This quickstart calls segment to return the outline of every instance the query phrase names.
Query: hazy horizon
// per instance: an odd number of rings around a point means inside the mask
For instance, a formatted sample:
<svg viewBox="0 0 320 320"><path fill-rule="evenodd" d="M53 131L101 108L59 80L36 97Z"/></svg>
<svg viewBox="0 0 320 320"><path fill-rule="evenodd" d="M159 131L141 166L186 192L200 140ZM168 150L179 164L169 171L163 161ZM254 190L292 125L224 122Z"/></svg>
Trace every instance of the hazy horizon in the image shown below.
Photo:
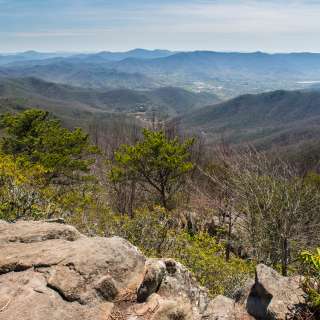
<svg viewBox="0 0 320 320"><path fill-rule="evenodd" d="M201 50L225 52L254 52L259 51L271 53L278 52L320 52L318 37L320 30L320 22L318 16L320 9L320 1L306 0L285 1L245 0L170 0L155 1L139 0L132 1L126 0L71 0L67 1L57 0L42 1L38 0L0 0L0 52L21 52L31 50L50 52L56 51L73 52L127 51L133 48L163 48L174 51L188 51Z"/></svg>
<svg viewBox="0 0 320 320"><path fill-rule="evenodd" d="M250 54L259 53L272 55L275 54L320 54L320 51L316 52L317 51L278 51L280 52L274 51L275 52L269 51L262 51L258 50L254 51L240 51L236 50L232 51L224 50L209 50L205 49L185 50L172 50L165 48L141 48L136 47L125 50L112 50L104 49L93 51L61 51L63 50L44 51L31 49L20 51L0 51L0 55L10 55L21 54L31 52L39 53L44 54L64 54L68 55L87 54L95 54L104 52L117 53L124 53L136 50L157 51L169 51L173 53L180 53L201 52L205 52L228 53L237 53Z"/></svg>

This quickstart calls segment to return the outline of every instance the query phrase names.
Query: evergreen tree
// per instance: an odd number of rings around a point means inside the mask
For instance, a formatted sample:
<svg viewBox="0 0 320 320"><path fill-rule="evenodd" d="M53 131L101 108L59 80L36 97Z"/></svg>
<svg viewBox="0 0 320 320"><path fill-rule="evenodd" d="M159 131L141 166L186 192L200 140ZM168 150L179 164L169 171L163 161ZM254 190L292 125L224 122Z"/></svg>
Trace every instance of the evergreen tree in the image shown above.
<svg viewBox="0 0 320 320"><path fill-rule="evenodd" d="M92 162L90 155L96 150L90 145L88 135L79 128L72 130L62 127L60 121L51 117L48 112L37 109L30 109L21 113L15 114L6 114L2 116L0 122L1 126L4 130L4 136L1 141L0 146L2 153L9 155L13 155L15 158L35 164L41 164L48 172L48 178L66 177L73 178L77 176L77 173L85 173L89 171L89 167Z"/></svg>
<svg viewBox="0 0 320 320"><path fill-rule="evenodd" d="M167 138L163 131L153 131L145 129L143 132L143 139L133 146L127 145L123 145L115 154L115 163L110 173L111 180L115 182L124 180L133 181L149 187L158 194L161 205L168 210L170 206L169 202L177 191L178 192L184 183L186 174L194 167L190 160L189 150L195 140L189 139L181 143L177 137L172 139Z"/></svg>

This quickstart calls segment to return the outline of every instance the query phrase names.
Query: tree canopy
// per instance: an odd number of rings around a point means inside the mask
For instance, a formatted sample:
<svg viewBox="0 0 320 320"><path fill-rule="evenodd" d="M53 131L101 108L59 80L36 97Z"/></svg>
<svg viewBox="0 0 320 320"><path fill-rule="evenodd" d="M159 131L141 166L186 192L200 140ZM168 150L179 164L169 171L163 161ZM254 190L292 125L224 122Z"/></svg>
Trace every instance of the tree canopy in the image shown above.
<svg viewBox="0 0 320 320"><path fill-rule="evenodd" d="M0 124L4 130L5 134L1 141L1 151L5 154L13 156L29 162L41 164L49 173L52 177L63 176L73 177L75 172L88 172L91 161L89 155L96 150L90 145L88 135L79 128L72 130L62 127L60 121L51 117L48 112L37 109L30 109L21 113L15 114L7 113L1 117Z"/></svg>
<svg viewBox="0 0 320 320"><path fill-rule="evenodd" d="M189 139L181 143L177 137L171 139L167 137L163 131L153 131L146 129L143 132L143 139L134 145L122 145L119 150L115 153L115 163L111 170L110 177L112 181L120 181L124 179L135 181L142 184L147 185L157 193L159 197L161 205L167 209L170 207L169 202L175 193L179 190L183 183L185 175L194 167L190 159L190 148L195 140Z"/></svg>

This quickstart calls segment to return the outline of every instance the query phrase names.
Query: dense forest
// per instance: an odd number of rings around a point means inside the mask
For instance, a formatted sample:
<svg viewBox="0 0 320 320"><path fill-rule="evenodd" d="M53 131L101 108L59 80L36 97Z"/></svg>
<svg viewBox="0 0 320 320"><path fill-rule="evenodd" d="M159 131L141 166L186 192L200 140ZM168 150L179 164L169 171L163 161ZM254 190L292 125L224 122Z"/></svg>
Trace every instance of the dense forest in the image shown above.
<svg viewBox="0 0 320 320"><path fill-rule="evenodd" d="M299 311L299 319L318 319L320 306L320 250L319 246L320 224L320 176L317 151L310 151L311 161L307 162L272 149L260 149L245 143L232 145L222 139L211 144L205 143L202 138L180 128L176 122L149 121L144 128L131 121L118 121L114 119L107 124L93 119L87 127L88 134L84 129L66 127L53 115L41 109L28 109L18 112L4 113L1 117L0 170L0 219L12 222L19 220L63 219L88 235L121 236L140 248L149 257L171 257L187 266L193 273L200 283L208 288L213 297L220 293L233 298L239 289L254 273L255 267L259 262L271 266L284 275L304 274L303 285L309 301L308 308Z"/></svg>

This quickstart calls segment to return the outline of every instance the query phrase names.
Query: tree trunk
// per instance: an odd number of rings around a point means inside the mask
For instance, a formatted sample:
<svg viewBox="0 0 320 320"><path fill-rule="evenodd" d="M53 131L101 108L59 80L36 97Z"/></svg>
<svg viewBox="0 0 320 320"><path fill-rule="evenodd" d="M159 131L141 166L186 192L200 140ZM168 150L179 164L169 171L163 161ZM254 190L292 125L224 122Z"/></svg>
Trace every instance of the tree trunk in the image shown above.
<svg viewBox="0 0 320 320"><path fill-rule="evenodd" d="M129 216L132 218L134 218L134 205L135 195L136 185L135 181L131 181L130 200L129 198Z"/></svg>
<svg viewBox="0 0 320 320"><path fill-rule="evenodd" d="M232 227L232 218L230 212L229 213L228 230L227 237L226 254L226 261L228 262L230 259L231 247L231 243Z"/></svg>
<svg viewBox="0 0 320 320"><path fill-rule="evenodd" d="M163 186L161 186L161 201L162 205L166 210L168 209L167 205L167 201L165 191L165 187Z"/></svg>
<svg viewBox="0 0 320 320"><path fill-rule="evenodd" d="M288 242L287 238L285 238L283 239L282 250L282 274L283 276L287 276L288 262Z"/></svg>

